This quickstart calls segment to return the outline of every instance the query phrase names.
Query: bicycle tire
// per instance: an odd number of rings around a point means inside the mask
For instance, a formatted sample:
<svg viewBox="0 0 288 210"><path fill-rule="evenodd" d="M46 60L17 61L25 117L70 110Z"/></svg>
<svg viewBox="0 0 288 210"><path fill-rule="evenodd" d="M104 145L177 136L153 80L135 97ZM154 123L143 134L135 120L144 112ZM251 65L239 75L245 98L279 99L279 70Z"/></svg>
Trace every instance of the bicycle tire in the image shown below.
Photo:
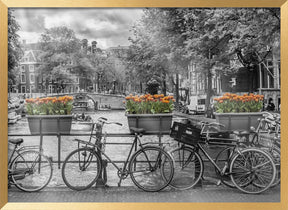
<svg viewBox="0 0 288 210"><path fill-rule="evenodd" d="M220 178L222 183L229 187L234 188L235 188L235 186L232 181L230 177L229 170L229 165L233 156L234 153L233 152L234 148L230 147L226 147L218 153L215 159L215 162L217 166L219 166L220 169L223 170L225 166L225 164L227 164L227 168L224 173L223 175L219 174L219 172L215 167L215 172L219 178Z"/></svg>
<svg viewBox="0 0 288 210"><path fill-rule="evenodd" d="M253 145L258 147L264 150L270 154L273 159L274 162L276 167L276 175L275 180L272 184L271 187L273 187L279 185L281 180L281 154L280 149L275 143L271 146L265 146L260 144L259 141L259 137L258 133L255 133L252 138L252 142L255 144L256 141L257 143L257 145Z"/></svg>
<svg viewBox="0 0 288 210"><path fill-rule="evenodd" d="M193 148L185 146L182 146L172 150L170 153L174 161L175 166L174 167L174 175L172 180L169 185L173 188L175 189L184 190L194 187L200 180L203 175L204 168L203 161L201 157Z"/></svg>
<svg viewBox="0 0 288 210"><path fill-rule="evenodd" d="M48 185L52 177L53 171L51 160L47 157L42 154L38 151L32 150L27 150L20 153L15 157L10 166L10 173L12 181L18 189L27 192L34 192L39 191Z"/></svg>
<svg viewBox="0 0 288 210"><path fill-rule="evenodd" d="M238 152L232 159L230 166L230 176L232 181L237 188L243 192L251 194L257 194L265 191L271 186L275 179L276 173L276 168L273 160L269 154L262 150L257 148L248 148Z"/></svg>
<svg viewBox="0 0 288 210"><path fill-rule="evenodd" d="M260 148L263 149L270 154L275 164L276 170L276 174L275 179L271 186L269 187L274 187L280 184L281 180L281 159L280 148L274 147L272 148Z"/></svg>
<svg viewBox="0 0 288 210"><path fill-rule="evenodd" d="M148 192L157 192L163 189L168 186L171 181L173 177L174 171L174 163L172 157L165 151L159 147L153 146L147 146L140 149L133 154L129 162L129 166L128 166L131 179L136 186L141 189ZM162 170L163 167L166 170Z"/></svg>
<svg viewBox="0 0 288 210"><path fill-rule="evenodd" d="M81 148L73 151L67 156L63 164L62 169L62 177L64 182L70 189L79 191L89 189L92 185L96 183L102 169L102 165L101 160L98 154L93 149L87 148Z"/></svg>

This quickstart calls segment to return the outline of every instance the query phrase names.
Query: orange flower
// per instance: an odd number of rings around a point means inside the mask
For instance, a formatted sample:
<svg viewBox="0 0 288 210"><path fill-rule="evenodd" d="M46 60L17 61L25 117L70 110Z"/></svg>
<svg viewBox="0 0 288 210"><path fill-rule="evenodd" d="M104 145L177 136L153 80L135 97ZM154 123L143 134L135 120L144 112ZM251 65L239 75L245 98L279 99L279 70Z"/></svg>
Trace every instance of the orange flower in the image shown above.
<svg viewBox="0 0 288 210"><path fill-rule="evenodd" d="M163 103L169 103L171 101L167 100L162 100Z"/></svg>

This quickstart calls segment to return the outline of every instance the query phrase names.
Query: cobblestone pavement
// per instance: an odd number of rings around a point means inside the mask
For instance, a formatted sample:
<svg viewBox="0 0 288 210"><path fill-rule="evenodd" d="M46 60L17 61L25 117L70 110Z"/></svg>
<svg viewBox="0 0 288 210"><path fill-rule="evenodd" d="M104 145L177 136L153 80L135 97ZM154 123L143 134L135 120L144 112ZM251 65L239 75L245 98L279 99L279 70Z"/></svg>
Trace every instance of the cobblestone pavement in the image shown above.
<svg viewBox="0 0 288 210"><path fill-rule="evenodd" d="M167 189L163 191L154 193L145 192L133 186L119 187L98 188L92 187L91 189L83 191L73 191L65 187L53 188L48 187L41 191L36 193L28 193L22 192L15 188L11 188L8 192L8 201L11 202L280 202L280 187L272 188L261 194L253 195L243 193L236 189L232 189L224 186L207 185L203 187L180 191L180 190Z"/></svg>

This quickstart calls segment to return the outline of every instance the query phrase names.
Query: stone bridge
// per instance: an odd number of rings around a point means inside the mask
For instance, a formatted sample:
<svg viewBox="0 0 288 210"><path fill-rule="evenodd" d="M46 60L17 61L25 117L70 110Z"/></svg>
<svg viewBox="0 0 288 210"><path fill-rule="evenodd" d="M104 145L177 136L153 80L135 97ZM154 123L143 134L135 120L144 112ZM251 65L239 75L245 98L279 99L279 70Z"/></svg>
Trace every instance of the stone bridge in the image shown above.
<svg viewBox="0 0 288 210"><path fill-rule="evenodd" d="M123 102L125 99L125 97L120 95L107 94L91 93L75 93L71 94L68 95L72 95L74 97L74 101L75 103L83 101L92 101L94 105L94 109L96 110L101 109L124 109L124 105Z"/></svg>

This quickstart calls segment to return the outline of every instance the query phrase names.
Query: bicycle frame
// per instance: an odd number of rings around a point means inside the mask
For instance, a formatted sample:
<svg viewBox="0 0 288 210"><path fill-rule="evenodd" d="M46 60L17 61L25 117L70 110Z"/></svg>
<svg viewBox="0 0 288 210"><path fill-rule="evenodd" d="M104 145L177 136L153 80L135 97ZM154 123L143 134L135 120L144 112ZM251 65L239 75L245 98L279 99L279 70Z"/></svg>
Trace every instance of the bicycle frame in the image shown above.
<svg viewBox="0 0 288 210"><path fill-rule="evenodd" d="M222 171L225 171L219 167L213 159L206 151L202 146L202 145L198 143L195 148L196 149L200 149L200 151L204 154L206 158L208 158L209 161L221 175L223 175ZM233 146L230 147L234 150L233 151L232 154L236 152L235 151L239 153L240 153L240 152L237 145Z"/></svg>
<svg viewBox="0 0 288 210"><path fill-rule="evenodd" d="M34 150L39 149L39 146L23 146L19 148L18 149L18 145L15 145L14 147L11 155L8 159L8 167L9 169L9 165L14 161L11 161L15 159L14 158L18 156L23 151L30 150ZM17 154L15 157L15 153Z"/></svg>
<svg viewBox="0 0 288 210"><path fill-rule="evenodd" d="M109 162L119 171L121 172L125 171L129 162L129 160L132 154L133 148L136 152L137 148L137 144L138 145L142 148L143 148L143 145L140 140L138 136L139 135L135 135L133 142L130 148L130 150L127 157L126 162L125 160L123 168L120 168L114 161L110 159L108 155L104 154L106 153L102 151L99 144L94 146L96 146L97 147L93 149L96 151L100 151L101 155L103 155L108 161ZM148 160L148 157L147 158Z"/></svg>

